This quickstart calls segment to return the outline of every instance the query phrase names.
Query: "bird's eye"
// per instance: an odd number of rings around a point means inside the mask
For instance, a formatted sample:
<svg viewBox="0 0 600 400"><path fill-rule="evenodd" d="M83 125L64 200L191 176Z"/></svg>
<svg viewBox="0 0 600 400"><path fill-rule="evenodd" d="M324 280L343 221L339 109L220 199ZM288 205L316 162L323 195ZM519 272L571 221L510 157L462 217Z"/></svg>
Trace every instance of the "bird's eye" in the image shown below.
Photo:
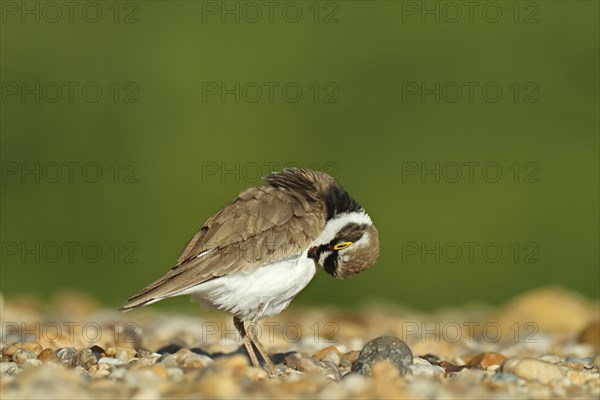
<svg viewBox="0 0 600 400"><path fill-rule="evenodd" d="M353 243L349 241L347 241L345 242L339 243L333 246L333 250L340 250L345 248L351 245Z"/></svg>

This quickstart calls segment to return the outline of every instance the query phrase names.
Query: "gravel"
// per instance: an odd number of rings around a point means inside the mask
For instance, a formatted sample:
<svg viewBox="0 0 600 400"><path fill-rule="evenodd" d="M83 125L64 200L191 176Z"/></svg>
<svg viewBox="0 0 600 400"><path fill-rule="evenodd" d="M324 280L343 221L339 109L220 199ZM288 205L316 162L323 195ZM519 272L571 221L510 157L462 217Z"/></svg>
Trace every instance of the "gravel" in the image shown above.
<svg viewBox="0 0 600 400"><path fill-rule="evenodd" d="M600 366L598 322L598 303L559 289L543 289L524 294L500 308L470 307L428 314L396 309L391 306L372 307L356 311L292 308L276 317L263 321L261 338L278 371L272 378L262 369L251 366L243 345L226 315L201 312L191 315L147 309L125 315L99 306L86 297L71 295L47 304L16 300L3 301L2 355L0 359L0 398L4 399L225 398L279 398L283 397L334 398L598 398L600 394ZM53 327L52 335L43 333L45 325ZM561 312L561 304L567 304L569 312ZM72 304L78 304L77 314L72 314Z"/></svg>

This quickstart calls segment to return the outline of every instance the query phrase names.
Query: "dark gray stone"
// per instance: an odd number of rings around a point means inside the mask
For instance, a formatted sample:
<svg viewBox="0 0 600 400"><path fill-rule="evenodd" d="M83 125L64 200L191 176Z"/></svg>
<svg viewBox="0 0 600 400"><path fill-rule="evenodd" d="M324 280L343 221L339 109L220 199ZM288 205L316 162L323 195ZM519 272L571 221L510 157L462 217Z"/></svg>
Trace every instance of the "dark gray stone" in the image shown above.
<svg viewBox="0 0 600 400"><path fill-rule="evenodd" d="M371 367L375 362L386 360L393 364L404 375L407 366L413 364L413 353L405 342L395 337L387 336L383 336L372 340L365 345L352 367L352 372L356 372L366 376L371 376Z"/></svg>
<svg viewBox="0 0 600 400"><path fill-rule="evenodd" d="M67 347L65 348L59 349L57 353L56 354L60 362L66 365L70 366L75 367L76 365L77 352L75 348L71 347Z"/></svg>

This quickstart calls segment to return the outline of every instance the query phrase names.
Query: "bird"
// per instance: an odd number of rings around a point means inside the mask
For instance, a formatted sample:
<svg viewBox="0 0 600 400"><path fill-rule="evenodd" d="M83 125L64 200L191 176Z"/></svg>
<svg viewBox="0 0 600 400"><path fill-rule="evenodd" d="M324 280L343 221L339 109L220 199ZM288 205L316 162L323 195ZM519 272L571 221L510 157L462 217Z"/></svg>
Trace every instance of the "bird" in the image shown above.
<svg viewBox="0 0 600 400"><path fill-rule="evenodd" d="M264 177L264 184L247 189L205 222L185 247L173 267L162 276L129 298L121 310L128 311L174 296L189 295L192 301L227 312L233 316L233 324L239 333L253 366L261 368L253 346L258 350L271 376L276 375L276 369L256 334L257 323L263 318L276 315L286 308L297 294L306 287L320 269L339 280L349 278L365 270L374 264L379 255L379 234L366 210L330 175L321 171L304 168L287 168Z"/></svg>

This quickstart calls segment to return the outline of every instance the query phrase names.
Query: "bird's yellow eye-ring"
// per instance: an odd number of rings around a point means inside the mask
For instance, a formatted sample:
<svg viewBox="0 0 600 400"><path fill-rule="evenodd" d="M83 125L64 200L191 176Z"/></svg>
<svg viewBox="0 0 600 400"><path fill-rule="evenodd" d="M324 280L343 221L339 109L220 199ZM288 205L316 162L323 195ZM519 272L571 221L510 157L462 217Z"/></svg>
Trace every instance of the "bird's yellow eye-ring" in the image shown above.
<svg viewBox="0 0 600 400"><path fill-rule="evenodd" d="M333 250L340 250L345 248L351 245L353 243L349 241L348 241L346 242L339 243L333 246Z"/></svg>

